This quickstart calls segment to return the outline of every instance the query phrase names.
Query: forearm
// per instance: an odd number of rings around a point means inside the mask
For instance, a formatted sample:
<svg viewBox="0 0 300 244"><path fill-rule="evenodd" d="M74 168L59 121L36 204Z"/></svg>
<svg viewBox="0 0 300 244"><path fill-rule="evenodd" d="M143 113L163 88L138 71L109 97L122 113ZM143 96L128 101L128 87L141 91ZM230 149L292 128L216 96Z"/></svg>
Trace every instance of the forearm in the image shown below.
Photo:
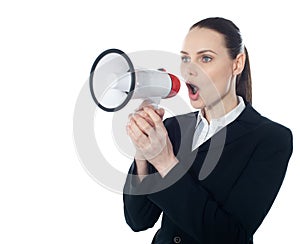
<svg viewBox="0 0 300 244"><path fill-rule="evenodd" d="M123 195L124 207L124 211L125 219L127 223L131 228L132 230L136 231L140 231L145 230L154 226L154 225L158 219L161 213L161 210L144 195L129 195L125 194Z"/></svg>
<svg viewBox="0 0 300 244"><path fill-rule="evenodd" d="M153 172L149 169L149 165L147 161L139 160L135 160L132 166L129 171L124 188L123 200L124 204L124 213L127 224L135 231L139 231L144 230L153 226L156 222L161 214L161 210L152 202L148 199L146 194L140 189L143 184L142 180L148 176L146 175Z"/></svg>

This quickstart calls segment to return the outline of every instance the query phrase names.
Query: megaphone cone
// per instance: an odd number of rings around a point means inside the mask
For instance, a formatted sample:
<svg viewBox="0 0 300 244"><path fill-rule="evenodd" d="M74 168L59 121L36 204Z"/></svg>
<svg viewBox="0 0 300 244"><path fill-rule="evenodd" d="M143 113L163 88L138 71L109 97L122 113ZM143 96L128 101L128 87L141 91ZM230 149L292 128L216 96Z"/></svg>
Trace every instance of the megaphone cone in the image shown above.
<svg viewBox="0 0 300 244"><path fill-rule="evenodd" d="M180 80L174 75L161 70L145 69L135 69L130 59L123 51L116 49L109 49L100 54L93 64L90 75L90 91L95 102L99 107L105 111L112 112L120 110L128 103L130 99L140 99L155 100L163 98L169 98L174 96L180 91ZM97 71L101 73L99 80L95 79L94 73L99 62L103 59L103 58L113 54L114 55L118 55L118 58L113 59L99 66ZM104 80L110 84L105 89L101 88L99 99L96 95L95 88L95 83L104 84ZM112 74L111 71L115 67L116 72ZM121 72L119 66L123 66ZM115 77L112 79L108 77Z"/></svg>

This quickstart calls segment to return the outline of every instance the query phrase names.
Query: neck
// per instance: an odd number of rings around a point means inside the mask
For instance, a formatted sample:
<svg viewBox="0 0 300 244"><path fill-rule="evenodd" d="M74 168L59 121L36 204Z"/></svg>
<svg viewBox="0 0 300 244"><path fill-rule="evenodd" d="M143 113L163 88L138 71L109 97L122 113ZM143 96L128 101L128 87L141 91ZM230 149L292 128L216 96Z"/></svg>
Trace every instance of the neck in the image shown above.
<svg viewBox="0 0 300 244"><path fill-rule="evenodd" d="M238 104L238 98L236 94L233 96L226 96L221 99L215 103L203 109L203 114L204 116L210 124L210 120L219 118L223 116L235 108Z"/></svg>

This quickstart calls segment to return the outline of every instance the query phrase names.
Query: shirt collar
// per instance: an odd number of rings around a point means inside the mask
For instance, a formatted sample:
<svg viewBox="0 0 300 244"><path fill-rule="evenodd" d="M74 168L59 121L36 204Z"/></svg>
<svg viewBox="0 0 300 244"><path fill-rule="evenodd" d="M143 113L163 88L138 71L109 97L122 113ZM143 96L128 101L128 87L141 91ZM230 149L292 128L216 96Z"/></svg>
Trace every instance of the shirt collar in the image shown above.
<svg viewBox="0 0 300 244"><path fill-rule="evenodd" d="M245 108L246 107L244 101L242 97L238 96L238 100L239 102L237 106L233 109L223 116L219 118L213 119L211 119L209 126L212 127L223 127L234 121L241 113ZM200 121L203 121L204 124L208 124L208 122L204 116L203 115L202 111L199 111L197 119L196 127Z"/></svg>

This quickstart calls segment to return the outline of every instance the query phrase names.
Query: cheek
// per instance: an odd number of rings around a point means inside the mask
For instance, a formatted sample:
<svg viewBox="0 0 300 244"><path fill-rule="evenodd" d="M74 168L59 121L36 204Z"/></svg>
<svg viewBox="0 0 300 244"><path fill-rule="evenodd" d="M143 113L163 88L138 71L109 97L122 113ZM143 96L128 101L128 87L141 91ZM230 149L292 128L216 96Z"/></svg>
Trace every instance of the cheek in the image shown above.
<svg viewBox="0 0 300 244"><path fill-rule="evenodd" d="M229 91L230 87L231 87L232 73L231 66L227 65L220 65L220 66L210 71L208 74L210 78L212 85L210 86L213 86L215 91L217 91L221 96Z"/></svg>
<svg viewBox="0 0 300 244"><path fill-rule="evenodd" d="M207 107L208 106L212 104L213 104L221 99L225 95L230 91L231 85L231 80L232 74L230 68L224 65L217 68L215 66L214 68L209 70L207 68L207 76L210 79L206 79L205 85L204 83L201 84L203 84L200 95L201 95L201 99Z"/></svg>

